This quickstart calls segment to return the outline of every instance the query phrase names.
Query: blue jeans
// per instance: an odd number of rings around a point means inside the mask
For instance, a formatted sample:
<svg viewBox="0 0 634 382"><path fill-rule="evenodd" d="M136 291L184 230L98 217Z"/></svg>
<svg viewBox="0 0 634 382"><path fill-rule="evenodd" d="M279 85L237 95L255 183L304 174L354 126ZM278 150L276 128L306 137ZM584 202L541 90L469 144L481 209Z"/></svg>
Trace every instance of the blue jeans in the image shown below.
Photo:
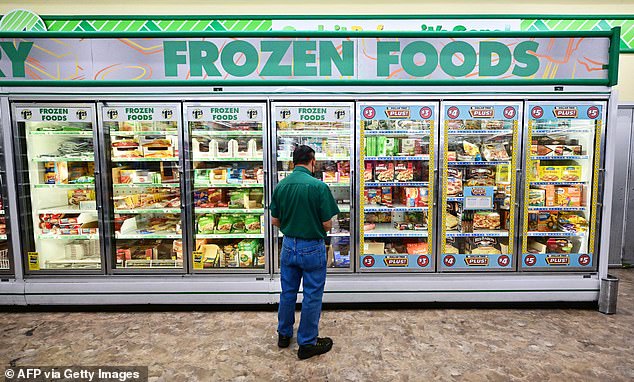
<svg viewBox="0 0 634 382"><path fill-rule="evenodd" d="M299 287L303 277L303 296L300 325L297 334L297 341L300 346L314 344L316 343L326 275L326 253L324 240L308 240L284 236L281 257L281 293L278 314L278 334L292 338L295 319L295 309Z"/></svg>

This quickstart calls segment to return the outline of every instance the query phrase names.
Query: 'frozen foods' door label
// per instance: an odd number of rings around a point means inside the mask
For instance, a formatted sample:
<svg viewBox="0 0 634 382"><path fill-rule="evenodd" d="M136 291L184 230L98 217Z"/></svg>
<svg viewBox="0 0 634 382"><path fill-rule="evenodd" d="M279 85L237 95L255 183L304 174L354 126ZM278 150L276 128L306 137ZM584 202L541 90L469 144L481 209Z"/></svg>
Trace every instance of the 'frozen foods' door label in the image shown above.
<svg viewBox="0 0 634 382"><path fill-rule="evenodd" d="M39 256L39 252L28 252L28 267L30 271L33 271L40 270Z"/></svg>
<svg viewBox="0 0 634 382"><path fill-rule="evenodd" d="M493 205L494 187L464 187L464 210L474 210L493 209Z"/></svg>
<svg viewBox="0 0 634 382"><path fill-rule="evenodd" d="M107 122L117 121L121 122L136 121L176 121L179 114L178 107L174 106L144 106L139 106L106 107L103 110L103 120Z"/></svg>
<svg viewBox="0 0 634 382"><path fill-rule="evenodd" d="M220 122L224 121L231 122L246 122L250 121L259 122L263 121L264 114L262 105L224 105L220 104L216 105L192 106L188 108L188 117L190 121L199 121Z"/></svg>
<svg viewBox="0 0 634 382"><path fill-rule="evenodd" d="M291 121L303 121L308 122L312 121L331 122L347 122L351 121L351 112L349 107L345 106L315 106L301 106L297 107L282 107L278 108L276 117L278 121L282 121L286 120Z"/></svg>
<svg viewBox="0 0 634 382"><path fill-rule="evenodd" d="M62 107L51 107L43 106L41 107L19 108L16 109L16 120L19 122L92 122L92 108L78 108L72 107L68 108Z"/></svg>

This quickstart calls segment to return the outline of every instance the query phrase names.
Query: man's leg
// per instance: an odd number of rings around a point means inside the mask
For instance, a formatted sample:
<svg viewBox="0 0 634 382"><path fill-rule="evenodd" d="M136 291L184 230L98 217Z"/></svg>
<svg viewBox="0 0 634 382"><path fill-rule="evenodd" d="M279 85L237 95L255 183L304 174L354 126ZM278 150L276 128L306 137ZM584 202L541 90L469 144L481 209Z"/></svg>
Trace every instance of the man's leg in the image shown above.
<svg viewBox="0 0 634 382"><path fill-rule="evenodd" d="M278 312L278 333L283 336L288 337L293 337L293 328L295 320L295 308L297 301L297 296L302 276L302 270L295 263L296 252L287 247L283 247L281 263L281 285L282 291L280 296L280 300Z"/></svg>
<svg viewBox="0 0 634 382"><path fill-rule="evenodd" d="M325 246L322 241L321 246L316 250L310 250L306 252L298 251L298 258L303 256L303 296L300 323L297 336L297 341L300 346L307 345L313 345L316 343L319 330L319 323L322 305L322 299L324 290L326 275L326 259Z"/></svg>

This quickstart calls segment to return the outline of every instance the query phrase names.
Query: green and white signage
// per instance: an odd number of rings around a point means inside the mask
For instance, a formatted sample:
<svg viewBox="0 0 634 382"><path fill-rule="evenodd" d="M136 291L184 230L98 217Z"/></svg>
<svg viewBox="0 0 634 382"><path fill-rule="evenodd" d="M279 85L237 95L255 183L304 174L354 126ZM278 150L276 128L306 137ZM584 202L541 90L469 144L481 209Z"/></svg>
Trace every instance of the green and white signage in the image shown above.
<svg viewBox="0 0 634 382"><path fill-rule="evenodd" d="M499 82L536 84L579 83L602 85L614 84L616 65L611 47L615 41L613 32L599 32L570 37L500 33L477 35L466 33L445 37L430 37L409 33L395 33L379 38L373 35L338 34L325 37L295 36L290 32L289 36L232 38L228 37L162 38L42 38L0 39L0 84L52 83L59 81L99 82L117 85L131 80L143 86L168 81L203 84L265 84L270 81L297 83L310 81L333 82L340 80L386 83L462 82L466 83L484 79Z"/></svg>

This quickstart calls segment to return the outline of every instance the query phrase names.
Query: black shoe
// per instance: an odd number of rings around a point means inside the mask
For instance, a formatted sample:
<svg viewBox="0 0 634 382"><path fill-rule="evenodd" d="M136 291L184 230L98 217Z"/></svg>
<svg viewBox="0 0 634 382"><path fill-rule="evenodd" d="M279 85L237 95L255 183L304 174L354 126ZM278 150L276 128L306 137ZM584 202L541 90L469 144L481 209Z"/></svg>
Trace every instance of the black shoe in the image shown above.
<svg viewBox="0 0 634 382"><path fill-rule="evenodd" d="M309 345L299 346L298 355L298 359L307 359L312 357L316 355L324 354L331 350L333 345L333 341L327 337L322 338L317 338L317 341L315 345Z"/></svg>
<svg viewBox="0 0 634 382"><path fill-rule="evenodd" d="M289 347L291 340L292 337L289 337L278 334L278 347L282 348L286 348Z"/></svg>

